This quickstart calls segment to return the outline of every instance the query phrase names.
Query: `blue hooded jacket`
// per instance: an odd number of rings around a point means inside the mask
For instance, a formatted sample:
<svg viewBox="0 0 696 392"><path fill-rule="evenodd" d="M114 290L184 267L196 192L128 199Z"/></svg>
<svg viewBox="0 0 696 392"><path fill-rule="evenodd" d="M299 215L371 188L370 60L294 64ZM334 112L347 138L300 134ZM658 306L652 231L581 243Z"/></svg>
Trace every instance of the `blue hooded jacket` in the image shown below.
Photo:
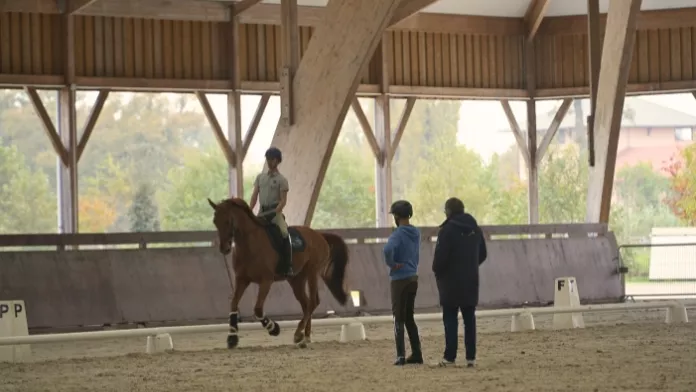
<svg viewBox="0 0 696 392"><path fill-rule="evenodd" d="M393 280L401 280L416 275L419 263L420 245L420 231L415 227L411 225L404 225L396 228L389 238L383 250L385 262L390 269L389 276ZM391 270L391 268L397 264L403 264L403 267L397 270Z"/></svg>

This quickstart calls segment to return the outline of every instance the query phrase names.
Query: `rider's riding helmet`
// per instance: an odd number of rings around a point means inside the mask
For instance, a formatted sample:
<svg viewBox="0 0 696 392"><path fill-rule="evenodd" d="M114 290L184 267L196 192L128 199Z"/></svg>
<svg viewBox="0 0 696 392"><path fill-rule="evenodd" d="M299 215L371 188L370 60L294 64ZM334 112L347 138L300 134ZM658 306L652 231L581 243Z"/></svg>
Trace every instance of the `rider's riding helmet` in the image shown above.
<svg viewBox="0 0 696 392"><path fill-rule="evenodd" d="M277 148L275 147L271 147L266 151L265 156L266 159L271 159L275 158L276 159L280 162L282 162L282 155L281 151Z"/></svg>
<svg viewBox="0 0 696 392"><path fill-rule="evenodd" d="M390 214L394 215L395 217L402 218L410 219L413 214L413 208L410 202L403 200L399 200L394 202L391 206L390 210Z"/></svg>

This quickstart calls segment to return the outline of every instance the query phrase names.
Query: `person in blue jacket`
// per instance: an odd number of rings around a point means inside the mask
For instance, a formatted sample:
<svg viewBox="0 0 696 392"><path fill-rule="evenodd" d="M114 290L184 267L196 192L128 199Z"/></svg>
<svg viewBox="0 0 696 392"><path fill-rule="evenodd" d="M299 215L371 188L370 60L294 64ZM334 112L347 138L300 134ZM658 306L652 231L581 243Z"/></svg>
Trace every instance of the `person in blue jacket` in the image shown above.
<svg viewBox="0 0 696 392"><path fill-rule="evenodd" d="M409 223L413 213L413 207L408 201L400 200L393 203L390 209L397 227L390 236L383 250L385 262L389 268L390 286L397 359L394 365L400 366L407 364L423 364L423 359L418 329L414 317L415 300L418 287L418 271L421 235L419 230ZM405 356L405 343L404 328L408 334L412 355L407 358Z"/></svg>

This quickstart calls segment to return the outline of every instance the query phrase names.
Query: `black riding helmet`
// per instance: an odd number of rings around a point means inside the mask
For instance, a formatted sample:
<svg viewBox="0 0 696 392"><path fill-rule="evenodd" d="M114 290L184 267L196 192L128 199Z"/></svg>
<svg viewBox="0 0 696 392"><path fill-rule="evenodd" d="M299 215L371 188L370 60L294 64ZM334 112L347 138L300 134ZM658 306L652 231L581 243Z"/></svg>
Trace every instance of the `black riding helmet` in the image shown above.
<svg viewBox="0 0 696 392"><path fill-rule="evenodd" d="M413 208L410 202L403 200L399 200L394 202L391 206L390 210L390 214L394 215L395 217L404 218L410 219L413 214Z"/></svg>
<svg viewBox="0 0 696 392"><path fill-rule="evenodd" d="M278 148L274 147L270 147L266 152L265 154L265 158L267 159L271 159L276 158L280 162L282 162L282 153Z"/></svg>

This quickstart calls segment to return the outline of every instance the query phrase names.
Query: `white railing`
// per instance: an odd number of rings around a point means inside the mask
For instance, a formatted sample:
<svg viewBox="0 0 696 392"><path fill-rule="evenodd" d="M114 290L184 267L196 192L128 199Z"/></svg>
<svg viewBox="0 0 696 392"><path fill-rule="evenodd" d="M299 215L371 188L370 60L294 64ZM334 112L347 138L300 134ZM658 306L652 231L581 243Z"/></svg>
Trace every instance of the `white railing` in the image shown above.
<svg viewBox="0 0 696 392"><path fill-rule="evenodd" d="M179 326L106 331L48 334L6 337L0 339L0 346L32 344L64 343L69 342L138 337L153 337L166 334L174 335L227 332L230 327L226 324L208 324L210 325ZM628 303L597 305L588 305L565 307L547 307L481 310L476 312L477 318L503 317L513 317L513 325L512 330L521 330L514 326L516 318L520 316L529 317L533 315L580 313L611 311L621 311L651 309L667 309L666 322L688 322L681 315L687 307L696 307L696 302L663 301ZM362 317L312 319L312 326L342 326L352 324L380 324L393 322L392 316L370 316ZM416 321L441 321L441 313L431 313L429 314L419 314L415 316ZM239 323L239 331L259 330L263 329L259 322L252 323ZM280 327L295 327L299 321L278 321ZM521 329L531 329L526 326Z"/></svg>

